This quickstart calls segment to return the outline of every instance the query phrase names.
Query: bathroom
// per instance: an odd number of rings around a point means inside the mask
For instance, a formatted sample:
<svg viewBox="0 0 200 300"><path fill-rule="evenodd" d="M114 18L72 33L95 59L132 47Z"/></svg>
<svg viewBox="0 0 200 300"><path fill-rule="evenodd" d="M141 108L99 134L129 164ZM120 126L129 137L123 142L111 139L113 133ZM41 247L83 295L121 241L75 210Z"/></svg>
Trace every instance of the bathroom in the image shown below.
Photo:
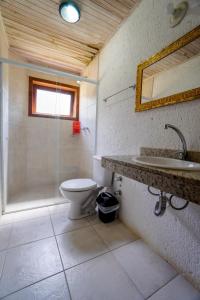
<svg viewBox="0 0 200 300"><path fill-rule="evenodd" d="M192 73L184 81L184 74L177 71L169 77L179 83L173 88L173 93L182 92L180 98L172 103L148 101L149 94L153 94L146 80L144 95L139 95L140 77L145 74L143 63L150 67L151 58L155 56L152 66L164 56L164 49L169 52L169 45L180 39L192 42L199 37L200 5L198 0L168 0L84 1L80 0L72 1L78 13L78 19L73 23L64 20L61 9L70 1L6 0L0 2L1 129L0 242L0 299L50 299L93 300L106 299L195 300L200 299L200 229L199 171L186 172L187 176L181 171L162 171L163 179L157 180L155 168L146 177L147 167L137 169L138 164L130 163L128 156L139 158L154 149L163 149L162 156L166 156L166 149L171 149L176 158L186 150L185 164L192 159L199 164L200 138L199 125L200 101L198 63L192 65ZM108 189L120 203L117 219L109 224L103 224L97 215L69 218L73 202L66 196L62 183L78 179L91 179L96 189L95 178L107 171L109 182L102 185L113 187ZM61 85L73 89L76 95L71 118L36 116L30 114L30 77L51 84L59 94ZM153 92L169 96L165 81L153 79L157 86ZM187 96L183 91L196 89L195 97ZM94 175L94 163L99 164L99 171ZM181 131L186 142L186 149L180 134L177 129ZM185 208L181 210L172 209L174 205ZM85 192L78 186L77 195ZM169 194L179 197L170 199ZM103 157L101 161L94 157ZM161 196L153 196L152 192Z"/></svg>

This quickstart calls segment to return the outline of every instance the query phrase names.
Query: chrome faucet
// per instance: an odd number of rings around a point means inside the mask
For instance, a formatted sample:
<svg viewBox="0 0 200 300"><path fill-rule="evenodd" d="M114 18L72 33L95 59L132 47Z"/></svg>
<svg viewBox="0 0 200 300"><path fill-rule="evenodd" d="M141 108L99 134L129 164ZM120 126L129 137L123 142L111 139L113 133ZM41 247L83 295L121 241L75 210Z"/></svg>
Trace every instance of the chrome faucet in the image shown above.
<svg viewBox="0 0 200 300"><path fill-rule="evenodd" d="M182 150L178 152L179 156L179 159L184 160L186 159L187 153L187 146L186 141L183 134L182 133L178 128L173 125L169 124L165 124L165 129L171 128L172 129L177 133L182 143Z"/></svg>

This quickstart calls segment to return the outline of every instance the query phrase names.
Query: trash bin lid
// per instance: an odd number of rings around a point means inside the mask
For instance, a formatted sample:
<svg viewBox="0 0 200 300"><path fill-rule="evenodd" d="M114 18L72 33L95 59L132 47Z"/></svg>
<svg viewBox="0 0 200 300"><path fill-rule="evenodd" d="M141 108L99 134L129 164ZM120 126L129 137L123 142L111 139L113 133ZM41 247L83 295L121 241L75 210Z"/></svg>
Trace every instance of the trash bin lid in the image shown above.
<svg viewBox="0 0 200 300"><path fill-rule="evenodd" d="M111 193L105 192L103 192L97 197L96 202L103 207L109 207L119 204L119 202Z"/></svg>

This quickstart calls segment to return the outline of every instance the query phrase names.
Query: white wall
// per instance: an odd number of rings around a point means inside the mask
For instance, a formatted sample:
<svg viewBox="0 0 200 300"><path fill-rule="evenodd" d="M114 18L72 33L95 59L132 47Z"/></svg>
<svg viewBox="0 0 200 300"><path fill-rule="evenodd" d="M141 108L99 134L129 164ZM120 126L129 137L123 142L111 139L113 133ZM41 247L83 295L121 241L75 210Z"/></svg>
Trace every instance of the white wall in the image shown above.
<svg viewBox="0 0 200 300"><path fill-rule="evenodd" d="M117 154L138 154L141 146L169 148L175 149L180 146L177 135L170 130L164 131L164 123L170 123L176 125L183 131L188 145L188 149L200 150L200 101L194 101L138 113L134 112L135 101L132 89L118 96L114 97L106 104L102 99L136 82L136 69L138 64L191 30L200 23L200 17L187 15L180 25L172 29L169 25L169 16L166 12L166 8L170 0L143 0L138 7L113 37L100 54L99 85L98 131L97 148L98 154L110 155ZM158 252L180 270L191 281L200 287L200 267L199 263L200 251L200 206L192 204L185 210L177 213L169 208L161 219L154 216L153 211L156 199L148 194L146 186L135 181L123 178L121 218L126 223L143 238Z"/></svg>
<svg viewBox="0 0 200 300"><path fill-rule="evenodd" d="M92 165L92 157L94 141L95 123L96 91L94 94L95 87L88 84L86 88L81 85L80 106L80 120L83 126L88 126L92 132L88 133L81 131L80 135L72 136L72 121L43 118L28 117L28 77L32 76L74 85L78 85L76 82L70 81L65 78L60 78L11 66L10 68L9 87L10 92L9 99L9 153L8 176L8 198L13 199L20 194L36 187L42 187L55 186L55 193L58 192L58 187L61 182L71 178L88 177L91 175ZM91 110L89 103L90 99L93 105ZM12 59L19 60L19 58L11 56ZM94 93L90 96L90 88Z"/></svg>
<svg viewBox="0 0 200 300"><path fill-rule="evenodd" d="M8 142L7 144L8 138L7 140L8 134L8 74L9 70L8 66L0 64L0 69L1 67L0 74L1 72L0 79L0 91L1 89L0 102L1 100L0 106L1 122L0 127L1 135L0 146L1 158L0 165L1 169L0 174L0 216L2 212L3 202L3 200L5 205L7 198L6 200L7 193L7 164ZM8 42L6 33L1 15L1 10L0 13L0 57L8 58Z"/></svg>

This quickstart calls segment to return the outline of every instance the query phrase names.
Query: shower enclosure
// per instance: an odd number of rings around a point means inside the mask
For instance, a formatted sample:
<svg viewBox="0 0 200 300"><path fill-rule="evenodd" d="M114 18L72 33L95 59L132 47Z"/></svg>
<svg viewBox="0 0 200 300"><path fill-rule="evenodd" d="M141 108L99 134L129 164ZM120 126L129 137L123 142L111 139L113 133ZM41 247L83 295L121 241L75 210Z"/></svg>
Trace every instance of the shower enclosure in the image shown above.
<svg viewBox="0 0 200 300"><path fill-rule="evenodd" d="M92 157L95 151L96 123L96 79L97 74L92 74L94 79L89 79L71 74L29 64L3 60L1 62L1 176L3 203L3 212L9 212L62 203L66 200L59 194L59 185L64 181L71 178L92 177ZM72 121L77 119L78 114L82 129L80 134L73 135L72 130ZM75 99L71 90L66 91L64 90L71 87L79 93L79 104L77 103L78 99L78 93ZM33 91L30 87L31 78L36 82ZM34 109L34 113L30 114L30 104Z"/></svg>

